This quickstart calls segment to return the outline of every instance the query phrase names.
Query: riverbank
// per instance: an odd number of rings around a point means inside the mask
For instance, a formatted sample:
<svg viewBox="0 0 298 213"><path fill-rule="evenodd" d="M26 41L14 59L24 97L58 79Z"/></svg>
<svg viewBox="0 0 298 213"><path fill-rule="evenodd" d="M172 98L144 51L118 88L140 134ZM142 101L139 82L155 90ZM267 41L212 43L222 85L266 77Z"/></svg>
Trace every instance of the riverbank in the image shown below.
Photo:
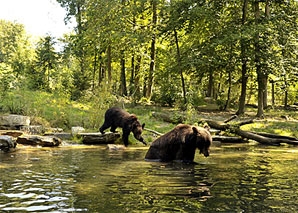
<svg viewBox="0 0 298 213"><path fill-rule="evenodd" d="M234 115L236 111L232 108L227 111L219 111L216 104L207 102L197 107L189 107L183 111L173 107L164 107L155 105L130 103L130 101L125 99L103 93L102 97L91 96L94 98L75 101L70 101L67 96L37 91L16 90L8 93L2 97L0 105L0 114L17 114L29 116L31 120L31 125L38 126L42 126L48 129L52 128L61 129L65 132L70 133L72 127L77 126L83 127L86 132L98 132L99 127L103 124L105 110L112 106L120 106L129 112L137 115L141 123L146 123L146 128L162 133L168 132L179 123L183 123L195 125L199 123L202 119L206 119L218 121L223 121ZM294 137L298 138L298 111L288 110L281 107L273 108L269 108L265 110L265 117L261 119L255 117L256 113L256 109L252 107L246 107L246 113L231 122L238 122L242 120L254 119L253 123L243 126L242 129L247 131L264 132ZM143 133L150 144L157 136L146 130ZM132 144L139 144L131 135L129 139ZM164 115L169 118L165 120Z"/></svg>

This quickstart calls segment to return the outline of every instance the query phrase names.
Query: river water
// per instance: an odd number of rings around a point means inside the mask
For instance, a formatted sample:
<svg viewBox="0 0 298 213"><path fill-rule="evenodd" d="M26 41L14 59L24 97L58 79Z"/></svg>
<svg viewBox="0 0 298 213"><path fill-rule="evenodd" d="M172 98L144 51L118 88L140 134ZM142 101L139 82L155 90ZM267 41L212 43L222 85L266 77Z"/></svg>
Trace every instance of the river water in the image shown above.
<svg viewBox="0 0 298 213"><path fill-rule="evenodd" d="M0 212L75 212L79 211L96 212L217 212L298 212L298 147L267 147L258 145L240 144L230 145L212 146L210 157L206 158L197 153L195 160L198 165L187 165L176 163L145 162L144 157L148 147L130 147L123 151L108 151L105 146L63 146L59 148L20 148L16 151L11 153L0 153Z"/></svg>

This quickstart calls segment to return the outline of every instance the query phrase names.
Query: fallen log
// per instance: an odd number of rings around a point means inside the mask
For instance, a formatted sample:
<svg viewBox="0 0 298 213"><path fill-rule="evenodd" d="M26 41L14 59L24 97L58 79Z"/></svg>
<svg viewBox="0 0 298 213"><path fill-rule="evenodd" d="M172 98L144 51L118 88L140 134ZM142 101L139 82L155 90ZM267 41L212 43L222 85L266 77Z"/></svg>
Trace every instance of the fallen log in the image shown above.
<svg viewBox="0 0 298 213"><path fill-rule="evenodd" d="M217 141L223 143L248 143L248 141L247 140L243 140L243 138L234 136L226 136L214 135L213 137L212 135L212 140L215 141Z"/></svg>
<svg viewBox="0 0 298 213"><path fill-rule="evenodd" d="M286 139L296 141L298 141L298 139L294 137L286 136L285 136L274 134L262 132L255 132L251 131L251 133L259 135L266 137L280 139Z"/></svg>
<svg viewBox="0 0 298 213"><path fill-rule="evenodd" d="M263 144L270 145L280 145L281 143L285 143L294 145L298 145L298 140L291 140L283 138L271 138L263 136L250 132L241 130L239 126L239 124L232 125L228 124L222 124L218 122L210 120L205 120L206 123L212 128L218 129L224 131L228 131L237 135L241 136L241 137L253 140ZM242 122L241 122L242 124L244 123Z"/></svg>
<svg viewBox="0 0 298 213"><path fill-rule="evenodd" d="M223 122L226 123L227 123L239 117L236 115L234 115L232 116Z"/></svg>
<svg viewBox="0 0 298 213"><path fill-rule="evenodd" d="M152 133L160 136L164 134L158 132L157 131L146 128L143 129L145 130Z"/></svg>

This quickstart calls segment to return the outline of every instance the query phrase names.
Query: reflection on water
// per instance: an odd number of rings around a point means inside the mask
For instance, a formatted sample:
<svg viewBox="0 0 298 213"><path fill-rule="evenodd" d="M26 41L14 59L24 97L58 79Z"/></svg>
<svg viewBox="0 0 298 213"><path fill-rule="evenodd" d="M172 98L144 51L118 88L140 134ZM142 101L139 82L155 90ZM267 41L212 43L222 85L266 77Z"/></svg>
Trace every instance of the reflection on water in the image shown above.
<svg viewBox="0 0 298 213"><path fill-rule="evenodd" d="M148 148L141 148L131 147L123 151L109 151L101 146L78 146L54 148L22 148L13 153L0 153L0 211L9 212L21 211L42 212L73 212L77 211L100 212L253 212L298 212L297 200L298 182L298 148L292 147L269 147L246 145L227 145L219 147L212 147L212 155L207 158L197 155L195 160L199 165L188 165L177 163L146 162L143 159Z"/></svg>

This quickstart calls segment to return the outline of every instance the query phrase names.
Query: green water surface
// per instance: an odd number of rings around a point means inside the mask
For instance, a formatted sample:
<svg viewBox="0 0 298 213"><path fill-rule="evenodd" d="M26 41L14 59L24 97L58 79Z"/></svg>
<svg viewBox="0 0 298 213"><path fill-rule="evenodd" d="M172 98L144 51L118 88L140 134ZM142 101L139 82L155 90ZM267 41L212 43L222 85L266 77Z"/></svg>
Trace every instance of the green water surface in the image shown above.
<svg viewBox="0 0 298 213"><path fill-rule="evenodd" d="M123 151L108 151L105 146L65 146L58 148L21 148L11 153L0 153L0 212L75 212L79 211L94 212L210 212L298 212L298 147L266 147L258 145L243 144L245 145L224 145L211 147L211 157L205 158L197 152L195 160L198 165L187 165L176 163L145 162L144 157L148 147L130 147Z"/></svg>

